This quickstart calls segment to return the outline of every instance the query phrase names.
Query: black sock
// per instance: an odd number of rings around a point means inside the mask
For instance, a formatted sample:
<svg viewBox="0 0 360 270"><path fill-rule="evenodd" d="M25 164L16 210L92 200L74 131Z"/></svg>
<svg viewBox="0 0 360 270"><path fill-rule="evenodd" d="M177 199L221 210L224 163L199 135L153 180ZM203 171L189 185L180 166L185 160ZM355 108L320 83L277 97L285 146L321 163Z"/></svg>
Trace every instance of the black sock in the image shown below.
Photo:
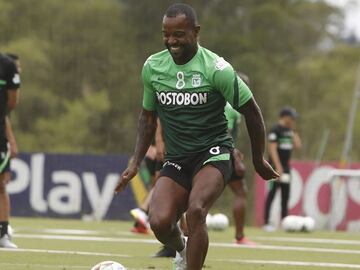
<svg viewBox="0 0 360 270"><path fill-rule="evenodd" d="M1 221L0 224L0 238L4 236L6 234L8 234L8 223L9 225L8 221Z"/></svg>

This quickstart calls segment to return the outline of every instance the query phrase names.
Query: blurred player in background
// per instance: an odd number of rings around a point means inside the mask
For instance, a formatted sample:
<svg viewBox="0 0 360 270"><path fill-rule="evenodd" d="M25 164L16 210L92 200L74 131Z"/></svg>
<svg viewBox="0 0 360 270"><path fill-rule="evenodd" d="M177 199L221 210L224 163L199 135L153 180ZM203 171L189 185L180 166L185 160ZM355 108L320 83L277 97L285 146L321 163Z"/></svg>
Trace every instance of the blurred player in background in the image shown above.
<svg viewBox="0 0 360 270"><path fill-rule="evenodd" d="M159 241L177 251L174 266L174 270L201 270L208 250L208 237L206 225L206 217L210 208L221 194L233 171L233 162L232 158L233 146L232 140L227 131L227 122L223 112L227 101L237 110L244 115L251 141L254 168L265 180L279 177L264 158L265 138L265 129L261 112L246 84L238 77L231 65L222 58L198 44L198 36L200 29L195 11L187 4L174 4L168 8L163 18L163 40L167 49L149 57L144 65L142 75L144 87L143 108L139 118L138 133L135 148L134 157L128 167L121 175L115 191L120 192L137 173L141 162L154 136L157 114L164 130L164 138L166 150L165 162L154 188L149 211L149 219L152 230ZM177 224L177 222L185 211L189 237L187 242Z"/></svg>
<svg viewBox="0 0 360 270"><path fill-rule="evenodd" d="M10 157L13 158L17 156L18 152L18 148L14 133L12 127L9 116L7 116L8 125L7 126L7 137L10 147ZM20 75L22 71L20 59L18 55L11 53L7 53L6 55L13 60L16 66L18 72Z"/></svg>
<svg viewBox="0 0 360 270"><path fill-rule="evenodd" d="M20 76L16 65L13 59L4 54L0 54L0 247L9 248L18 248L15 244L11 242L8 234L8 230L10 211L10 203L8 194L6 190L6 185L10 180L10 158L16 154L15 150L10 147L9 140L14 139L8 115L9 112L15 108L18 102L20 82Z"/></svg>
<svg viewBox="0 0 360 270"><path fill-rule="evenodd" d="M235 224L235 240L237 244L251 245L255 245L255 243L246 238L244 232L245 217L246 213L247 199L247 188L246 183L244 178L245 174L245 167L242 161L243 157L239 151L235 150L234 153L234 172L228 184L235 196L233 208L233 213ZM228 102L225 107L225 115L228 122L228 133L232 136L235 146L236 146L238 127L241 121L241 114L234 109L232 107ZM249 87L250 85L250 81L247 75L239 72L238 75Z"/></svg>
<svg viewBox="0 0 360 270"><path fill-rule="evenodd" d="M273 126L268 135L268 139L269 143L268 147L270 162L273 165L280 176L280 181L273 181L269 183L269 190L266 201L265 207L264 230L270 232L275 230L275 227L269 223L270 212L271 206L278 188L281 188L281 217L282 219L288 215L288 204L290 193L290 184L291 180L290 169L290 161L293 148L300 149L301 147L301 138L295 130L296 121L298 114L294 108L286 106L280 110L278 123Z"/></svg>

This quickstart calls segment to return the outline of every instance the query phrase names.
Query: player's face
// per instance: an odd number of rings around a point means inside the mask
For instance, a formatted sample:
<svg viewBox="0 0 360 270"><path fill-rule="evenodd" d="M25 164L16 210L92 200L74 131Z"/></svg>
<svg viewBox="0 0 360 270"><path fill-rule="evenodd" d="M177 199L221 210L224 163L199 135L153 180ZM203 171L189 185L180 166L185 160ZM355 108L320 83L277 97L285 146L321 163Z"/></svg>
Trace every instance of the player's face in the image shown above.
<svg viewBox="0 0 360 270"><path fill-rule="evenodd" d="M284 119L285 126L288 128L293 129L295 128L295 119L293 117L289 116L285 116Z"/></svg>
<svg viewBox="0 0 360 270"><path fill-rule="evenodd" d="M180 64L184 64L188 62L196 53L197 49L197 36L201 26L193 26L187 19L185 15L182 14L175 17L164 17L163 22L163 26L162 30L163 36L163 40L165 45L174 59L175 63Z"/></svg>

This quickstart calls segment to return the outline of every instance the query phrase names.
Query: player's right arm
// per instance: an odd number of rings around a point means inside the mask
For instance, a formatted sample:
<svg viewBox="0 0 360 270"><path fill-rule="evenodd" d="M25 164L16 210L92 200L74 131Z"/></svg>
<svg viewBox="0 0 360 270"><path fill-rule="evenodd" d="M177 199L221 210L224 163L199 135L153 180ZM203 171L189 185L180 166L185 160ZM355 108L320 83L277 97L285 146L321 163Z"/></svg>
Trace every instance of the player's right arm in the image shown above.
<svg viewBox="0 0 360 270"><path fill-rule="evenodd" d="M123 190L131 179L136 175L139 169L140 164L144 157L154 137L156 129L156 119L157 119L155 110L156 108L156 95L150 83L149 75L149 68L146 62L143 68L142 75L143 82L144 86L143 107L139 117L138 124L137 136L134 153L132 158L129 163L128 167L121 175L118 183L115 189L115 192L119 192Z"/></svg>
<svg viewBox="0 0 360 270"><path fill-rule="evenodd" d="M164 161L165 151L165 146L163 136L163 132L161 124L159 118L157 120L157 127L155 135L156 154L156 157L157 161L162 162Z"/></svg>
<svg viewBox="0 0 360 270"><path fill-rule="evenodd" d="M278 141L277 143L278 136L275 130L273 130L269 133L268 137L269 145L268 144L269 154L271 159L274 165L276 170L279 173L280 177L283 173L283 168L281 164L278 152Z"/></svg>

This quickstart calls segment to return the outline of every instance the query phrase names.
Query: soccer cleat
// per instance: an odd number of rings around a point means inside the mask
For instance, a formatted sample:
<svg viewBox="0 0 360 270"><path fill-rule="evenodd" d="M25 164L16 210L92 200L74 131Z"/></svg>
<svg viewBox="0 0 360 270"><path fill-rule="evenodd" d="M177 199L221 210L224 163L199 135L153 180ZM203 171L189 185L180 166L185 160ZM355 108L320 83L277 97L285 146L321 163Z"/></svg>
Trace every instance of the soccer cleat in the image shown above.
<svg viewBox="0 0 360 270"><path fill-rule="evenodd" d="M250 240L245 237L240 238L242 239L236 239L236 244L243 245L252 246L256 246L256 243Z"/></svg>
<svg viewBox="0 0 360 270"><path fill-rule="evenodd" d="M148 234L150 233L148 228L143 226L143 225L137 222L131 230L131 232L141 234Z"/></svg>
<svg viewBox="0 0 360 270"><path fill-rule="evenodd" d="M16 249L17 247L14 243L10 241L9 237L6 233L1 239L0 237L0 247L5 248L9 248Z"/></svg>
<svg viewBox="0 0 360 270"><path fill-rule="evenodd" d="M133 217L136 222L140 223L143 227L147 228L149 227L148 220L148 216L142 209L138 208L135 208L130 211L131 216Z"/></svg>
<svg viewBox="0 0 360 270"><path fill-rule="evenodd" d="M163 246L153 257L171 257L175 258L176 254L176 251L173 249L167 246Z"/></svg>
<svg viewBox="0 0 360 270"><path fill-rule="evenodd" d="M176 251L176 255L173 262L173 270L187 270L186 253L186 247L187 241L184 237L185 245L184 249L180 252Z"/></svg>
<svg viewBox="0 0 360 270"><path fill-rule="evenodd" d="M266 232L274 232L276 229L273 225L269 224L265 224L263 227L263 230Z"/></svg>

